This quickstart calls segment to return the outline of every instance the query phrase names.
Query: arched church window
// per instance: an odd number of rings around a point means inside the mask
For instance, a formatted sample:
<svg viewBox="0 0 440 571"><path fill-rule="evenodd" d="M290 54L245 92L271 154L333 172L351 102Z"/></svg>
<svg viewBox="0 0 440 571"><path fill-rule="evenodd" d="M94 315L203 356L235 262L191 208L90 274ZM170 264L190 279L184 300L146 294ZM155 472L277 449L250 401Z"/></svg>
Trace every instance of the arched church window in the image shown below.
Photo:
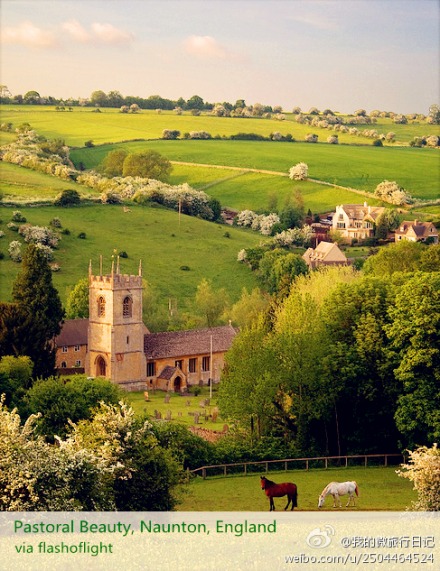
<svg viewBox="0 0 440 571"><path fill-rule="evenodd" d="M97 305L98 313L98 317L102 317L105 316L105 298L101 296L98 299Z"/></svg>
<svg viewBox="0 0 440 571"><path fill-rule="evenodd" d="M124 298L123 303L123 317L132 317L132 306L133 302L131 297L128 296Z"/></svg>

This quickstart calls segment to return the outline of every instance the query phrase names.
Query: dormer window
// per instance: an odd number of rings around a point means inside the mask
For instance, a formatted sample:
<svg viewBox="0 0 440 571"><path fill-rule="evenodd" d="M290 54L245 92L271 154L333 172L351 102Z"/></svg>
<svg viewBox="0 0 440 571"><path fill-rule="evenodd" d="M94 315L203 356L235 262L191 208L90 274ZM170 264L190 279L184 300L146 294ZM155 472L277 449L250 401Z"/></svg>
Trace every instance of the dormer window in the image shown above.
<svg viewBox="0 0 440 571"><path fill-rule="evenodd" d="M105 316L105 298L102 296L100 296L97 301L97 305L98 317L102 317Z"/></svg>
<svg viewBox="0 0 440 571"><path fill-rule="evenodd" d="M123 303L123 317L132 317L132 306L133 302L131 297L128 296L124 298Z"/></svg>

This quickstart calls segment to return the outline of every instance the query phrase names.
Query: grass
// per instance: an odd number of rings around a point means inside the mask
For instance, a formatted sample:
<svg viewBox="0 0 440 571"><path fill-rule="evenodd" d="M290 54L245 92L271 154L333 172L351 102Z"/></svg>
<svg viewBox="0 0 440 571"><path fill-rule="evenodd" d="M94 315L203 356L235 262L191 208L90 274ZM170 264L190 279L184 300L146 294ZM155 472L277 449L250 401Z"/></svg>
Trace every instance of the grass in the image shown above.
<svg viewBox="0 0 440 571"><path fill-rule="evenodd" d="M299 162L307 162L310 178L372 193L377 185L384 180L395 180L415 197L422 199L435 199L439 197L440 160L437 149L418 149L407 147L383 147L316 144L212 140L206 141L185 140L169 141L160 140L128 143L114 147L109 145L88 149L79 149L71 152L71 158L77 165L81 160L87 168L95 167L111 149L122 146L131 152L138 152L147 148L158 151L172 161L183 161L198 164L208 164L243 168L268 170L287 174L290 167Z"/></svg>
<svg viewBox="0 0 440 571"><path fill-rule="evenodd" d="M397 476L395 467L354 467L323 470L300 470L278 473L269 472L269 478L279 483L288 481L296 483L298 487L298 511L318 511L317 502L319 494L330 481L341 481L354 480L358 483L360 494L356 502L356 507L347 509L359 511L375 510L398 511L407 509L416 498L411 482ZM191 481L187 493L178 507L178 511L269 511L269 502L260 486L259 475L249 475L204 480L198 477ZM286 498L274 499L277 511L283 510L287 502ZM328 496L322 509L334 511L332 498ZM346 497L342 497L343 507L340 511L345 511Z"/></svg>
<svg viewBox="0 0 440 571"><path fill-rule="evenodd" d="M182 215L180 224L177 212L160 208L144 207L132 204L129 212L124 212L122 205L85 205L78 208L64 208L49 206L36 208L20 207L22 213L30 224L45 226L55 217L59 217L64 228L70 229L70 235L63 235L55 255L55 261L61 265L61 271L53 274L54 283L64 303L70 290L79 279L87 276L89 260L97 267L99 255L103 254L105 271L110 271L111 256L114 250L127 252L129 257L121 260L121 268L124 273L137 273L139 260L143 262L144 276L158 296L159 302L166 305L170 297L177 299L179 310L188 310L194 298L197 286L204 277L211 281L215 289L225 288L232 303L239 299L243 286L250 290L256 286L255 277L248 268L236 262L238 250L259 244L263 237L255 233L208 222L196 218ZM0 299L9 301L13 281L21 266L13 262L7 256L8 243L21 237L6 227L12 216L12 208L0 208L0 229L6 233L0 240L0 249L7 254L1 262ZM78 239L79 232L86 232L86 239ZM188 266L190 271L180 271L180 266ZM227 229L230 238L224 236Z"/></svg>
<svg viewBox="0 0 440 571"><path fill-rule="evenodd" d="M35 201L52 201L62 191L66 189L76 190L83 195L92 195L97 193L81 185L68 181L64 181L59 178L51 176L16 165L2 162L0 164L0 183L4 200L8 202L25 203L31 203Z"/></svg>
<svg viewBox="0 0 440 571"><path fill-rule="evenodd" d="M144 392L129 392L125 397L138 415L144 413L154 418L154 410L160 411L163 419L170 410L172 421L187 426L194 425L194 412L200 413L198 426L212 430L221 431L224 426L224 422L220 417L215 421L212 420L212 413L217 404L217 392L216 387L213 387L213 396L210 400L209 406L201 407L200 405L202 401L210 396L209 387L200 387L201 393L197 396L192 393L184 396L174 393L169 393L170 402L166 404L165 399L166 394L162 391L149 391L149 401L145 403Z"/></svg>

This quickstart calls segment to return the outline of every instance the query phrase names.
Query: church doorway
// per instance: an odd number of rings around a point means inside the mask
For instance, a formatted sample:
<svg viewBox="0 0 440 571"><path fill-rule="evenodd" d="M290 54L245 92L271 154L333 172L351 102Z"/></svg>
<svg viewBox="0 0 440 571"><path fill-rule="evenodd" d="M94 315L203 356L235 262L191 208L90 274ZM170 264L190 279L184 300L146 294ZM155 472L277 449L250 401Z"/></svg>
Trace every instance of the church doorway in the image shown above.
<svg viewBox="0 0 440 571"><path fill-rule="evenodd" d="M174 392L180 393L181 387L181 379L178 375L174 380Z"/></svg>
<svg viewBox="0 0 440 571"><path fill-rule="evenodd" d="M96 364L96 376L101 377L105 377L106 375L106 363L103 357L99 356L97 359Z"/></svg>

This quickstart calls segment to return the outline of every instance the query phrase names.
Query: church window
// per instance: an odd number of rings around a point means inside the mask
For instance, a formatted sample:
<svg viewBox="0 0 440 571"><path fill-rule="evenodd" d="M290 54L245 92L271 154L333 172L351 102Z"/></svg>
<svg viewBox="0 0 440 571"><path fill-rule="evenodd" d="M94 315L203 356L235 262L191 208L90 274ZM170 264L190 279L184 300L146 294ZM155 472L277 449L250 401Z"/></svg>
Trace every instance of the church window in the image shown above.
<svg viewBox="0 0 440 571"><path fill-rule="evenodd" d="M81 362L80 360L76 360L75 363L75 367L79 367L81 366Z"/></svg>
<svg viewBox="0 0 440 571"><path fill-rule="evenodd" d="M98 304L98 317L102 317L105 316L105 298L101 296L98 299L97 306Z"/></svg>
<svg viewBox="0 0 440 571"><path fill-rule="evenodd" d="M155 362L154 361L152 362L148 362L147 365L147 377L150 377L155 376L156 372L155 366Z"/></svg>
<svg viewBox="0 0 440 571"><path fill-rule="evenodd" d="M61 364L61 368L67 368L67 364L64 360Z"/></svg>
<svg viewBox="0 0 440 571"><path fill-rule="evenodd" d="M202 371L205 372L209 371L210 369L210 357L208 356L206 356L202 358Z"/></svg>
<svg viewBox="0 0 440 571"><path fill-rule="evenodd" d="M189 372L191 373L195 373L197 369L197 359L195 358L190 358L189 361Z"/></svg>
<svg viewBox="0 0 440 571"><path fill-rule="evenodd" d="M181 369L183 368L183 361L181 360L176 360L175 363L175 367L177 367Z"/></svg>
<svg viewBox="0 0 440 571"><path fill-rule="evenodd" d="M132 298L128 296L124 298L123 303L123 317L132 317Z"/></svg>
<svg viewBox="0 0 440 571"><path fill-rule="evenodd" d="M68 352L68 348L67 346L63 346L62 351L63 353L67 353Z"/></svg>
<svg viewBox="0 0 440 571"><path fill-rule="evenodd" d="M80 345L75 345L74 347L74 351L77 352L81 351L80 350Z"/></svg>

